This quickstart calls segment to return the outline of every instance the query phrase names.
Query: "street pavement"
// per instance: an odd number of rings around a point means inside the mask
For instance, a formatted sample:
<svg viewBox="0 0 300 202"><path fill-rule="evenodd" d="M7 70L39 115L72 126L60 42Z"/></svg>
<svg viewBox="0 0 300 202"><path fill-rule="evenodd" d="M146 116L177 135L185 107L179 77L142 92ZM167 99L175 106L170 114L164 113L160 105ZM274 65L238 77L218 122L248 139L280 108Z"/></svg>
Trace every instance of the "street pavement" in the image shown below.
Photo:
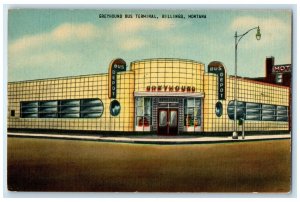
<svg viewBox="0 0 300 202"><path fill-rule="evenodd" d="M216 143L233 142L256 141L267 140L286 139L290 139L292 134L260 135L262 134L256 135L246 135L243 140L242 136L239 136L238 139L234 139L230 136L218 136L220 137L212 136L155 136L157 135L152 136L146 135L148 136L130 136L122 137L94 135L77 135L55 134L48 134L40 133L42 134L32 133L26 133L8 132L8 136L21 137L27 137L46 138L65 139L80 140L95 141L110 142L131 143L154 144L197 144Z"/></svg>

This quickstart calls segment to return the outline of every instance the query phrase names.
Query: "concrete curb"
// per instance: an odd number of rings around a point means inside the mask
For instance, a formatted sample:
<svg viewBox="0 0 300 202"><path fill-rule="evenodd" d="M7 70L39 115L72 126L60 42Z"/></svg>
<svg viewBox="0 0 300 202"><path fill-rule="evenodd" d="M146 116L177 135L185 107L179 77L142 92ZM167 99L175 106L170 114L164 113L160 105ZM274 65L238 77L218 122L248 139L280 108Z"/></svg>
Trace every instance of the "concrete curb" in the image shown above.
<svg viewBox="0 0 300 202"><path fill-rule="evenodd" d="M165 145L180 144L207 144L218 143L241 142L257 141L270 140L274 140L291 139L291 134L273 135L255 135L247 136L243 140L241 136L239 139L233 139L230 137L209 137L205 136L199 137L173 137L169 138L143 137L109 137L97 136L71 135L49 134L43 134L21 133L8 133L9 138L10 137L36 138L57 139L75 140L90 141L110 142L113 143L124 143L147 144L161 144Z"/></svg>

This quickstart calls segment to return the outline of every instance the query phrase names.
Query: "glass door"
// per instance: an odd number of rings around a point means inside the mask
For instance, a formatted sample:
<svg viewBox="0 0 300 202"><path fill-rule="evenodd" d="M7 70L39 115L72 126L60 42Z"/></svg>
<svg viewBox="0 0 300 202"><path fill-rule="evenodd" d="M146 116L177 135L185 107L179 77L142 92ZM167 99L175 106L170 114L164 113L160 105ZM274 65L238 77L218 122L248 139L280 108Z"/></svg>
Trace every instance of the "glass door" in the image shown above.
<svg viewBox="0 0 300 202"><path fill-rule="evenodd" d="M169 109L165 108L167 109L159 109L158 112L158 134L161 135L176 135L178 132L178 109Z"/></svg>
<svg viewBox="0 0 300 202"><path fill-rule="evenodd" d="M168 129L168 135L177 135L178 131L178 109L169 109L169 113L167 114L169 114L168 119L169 117L168 124L169 122Z"/></svg>
<svg viewBox="0 0 300 202"><path fill-rule="evenodd" d="M159 109L158 114L158 134L161 135L167 135L168 133L168 109Z"/></svg>

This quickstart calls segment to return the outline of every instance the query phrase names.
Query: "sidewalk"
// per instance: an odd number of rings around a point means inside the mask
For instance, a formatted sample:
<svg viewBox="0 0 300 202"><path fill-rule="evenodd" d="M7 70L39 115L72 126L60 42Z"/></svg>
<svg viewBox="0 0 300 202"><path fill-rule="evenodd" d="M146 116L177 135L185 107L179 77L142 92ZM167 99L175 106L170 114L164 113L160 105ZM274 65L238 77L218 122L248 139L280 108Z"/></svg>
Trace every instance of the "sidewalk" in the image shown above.
<svg viewBox="0 0 300 202"><path fill-rule="evenodd" d="M234 142L257 141L266 140L287 139L291 139L291 134L269 135L257 135L245 136L244 140L240 135L238 139L234 139L230 136L226 137L220 136L221 137L197 136L177 136L169 137L171 136L166 137L160 136L140 136L128 137L98 136L74 135L52 134L46 134L24 133L20 133L8 132L8 136L15 137L21 137L44 138L51 138L60 139L79 140L96 141L109 142L131 143L150 144L200 144L217 143Z"/></svg>

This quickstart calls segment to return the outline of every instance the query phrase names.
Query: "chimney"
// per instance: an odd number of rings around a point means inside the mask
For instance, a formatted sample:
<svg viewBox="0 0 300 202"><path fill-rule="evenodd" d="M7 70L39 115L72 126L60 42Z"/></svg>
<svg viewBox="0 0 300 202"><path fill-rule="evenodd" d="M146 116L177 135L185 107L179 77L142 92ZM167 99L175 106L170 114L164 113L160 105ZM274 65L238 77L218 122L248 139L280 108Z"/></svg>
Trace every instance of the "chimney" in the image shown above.
<svg viewBox="0 0 300 202"><path fill-rule="evenodd" d="M271 77L272 73L272 70L274 63L275 60L273 56L268 57L266 59L265 66L266 70L265 70L266 72L265 77L267 78L271 78L272 76Z"/></svg>

